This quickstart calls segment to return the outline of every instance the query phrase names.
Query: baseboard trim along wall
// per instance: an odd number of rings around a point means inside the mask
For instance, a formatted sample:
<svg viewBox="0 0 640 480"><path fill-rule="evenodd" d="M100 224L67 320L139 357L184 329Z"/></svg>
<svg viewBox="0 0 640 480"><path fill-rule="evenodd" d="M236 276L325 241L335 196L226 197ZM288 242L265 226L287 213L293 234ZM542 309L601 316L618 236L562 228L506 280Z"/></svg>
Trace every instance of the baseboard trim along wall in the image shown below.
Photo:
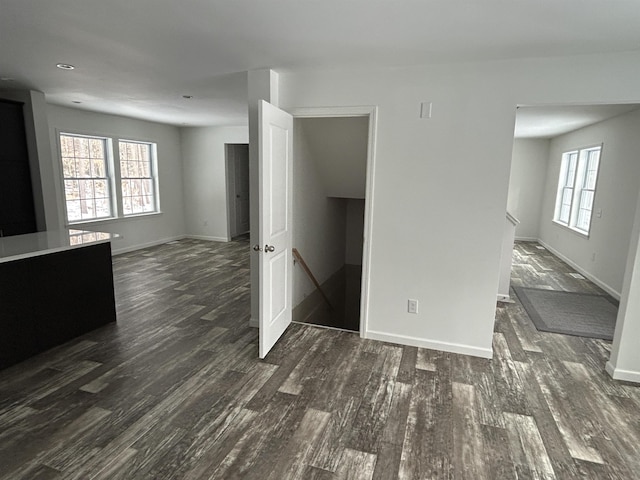
<svg viewBox="0 0 640 480"><path fill-rule="evenodd" d="M530 237L520 237L516 236L515 239L517 241L537 242L539 242L539 240L538 238Z"/></svg>
<svg viewBox="0 0 640 480"><path fill-rule="evenodd" d="M586 271L576 263L572 261L549 245L539 239L538 242L548 250L573 268L598 286L604 290L617 300L619 301L621 297L621 294L605 283Z"/></svg>
<svg viewBox="0 0 640 480"><path fill-rule="evenodd" d="M606 371L614 380L618 380L631 382L640 384L640 372L626 370L615 368L609 360L604 367Z"/></svg>
<svg viewBox="0 0 640 480"><path fill-rule="evenodd" d="M229 242L229 239L225 237L210 236L196 235L187 235L186 238L208 241L225 242Z"/></svg>
<svg viewBox="0 0 640 480"><path fill-rule="evenodd" d="M489 359L493 358L493 353L492 349L486 349L464 345L430 340L401 335L397 335L374 331L365 331L364 338L388 342L402 345L406 345L454 353L467 355Z"/></svg>
<svg viewBox="0 0 640 480"><path fill-rule="evenodd" d="M249 322L249 326L253 328L259 328L259 321L258 319L250 318Z"/></svg>
<svg viewBox="0 0 640 480"><path fill-rule="evenodd" d="M123 248L114 248L112 254L117 255L127 253L146 248L164 244L169 242L181 240L187 238L184 234L179 236L165 238L151 242L131 246ZM116 241L112 243L113 247L117 247L117 238Z"/></svg>

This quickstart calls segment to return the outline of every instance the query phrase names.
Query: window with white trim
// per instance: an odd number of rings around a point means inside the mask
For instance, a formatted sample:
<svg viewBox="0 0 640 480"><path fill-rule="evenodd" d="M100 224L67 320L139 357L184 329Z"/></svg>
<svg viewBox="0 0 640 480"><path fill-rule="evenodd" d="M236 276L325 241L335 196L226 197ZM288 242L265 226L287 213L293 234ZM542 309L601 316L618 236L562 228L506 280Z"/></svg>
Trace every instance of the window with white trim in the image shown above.
<svg viewBox="0 0 640 480"><path fill-rule="evenodd" d="M110 137L92 136L70 133L60 133L59 138L66 211L68 224L72 224L155 213L159 211L159 203L157 191L157 164L156 157L157 147L155 143L132 140L124 140ZM119 162L114 164L114 158L118 158Z"/></svg>
<svg viewBox="0 0 640 480"><path fill-rule="evenodd" d="M126 141L120 140L119 145L120 167L123 212L124 216L153 212L157 210L156 206L154 168L153 156L154 145L149 143Z"/></svg>
<svg viewBox="0 0 640 480"><path fill-rule="evenodd" d="M559 178L554 217L555 222L568 227L580 233L588 235L590 230L601 150L602 146L595 146L566 152L563 154Z"/></svg>
<svg viewBox="0 0 640 480"><path fill-rule="evenodd" d="M67 216L69 223L74 223L112 217L112 200L108 160L108 139L99 137L93 137L65 134L60 134L61 155Z"/></svg>

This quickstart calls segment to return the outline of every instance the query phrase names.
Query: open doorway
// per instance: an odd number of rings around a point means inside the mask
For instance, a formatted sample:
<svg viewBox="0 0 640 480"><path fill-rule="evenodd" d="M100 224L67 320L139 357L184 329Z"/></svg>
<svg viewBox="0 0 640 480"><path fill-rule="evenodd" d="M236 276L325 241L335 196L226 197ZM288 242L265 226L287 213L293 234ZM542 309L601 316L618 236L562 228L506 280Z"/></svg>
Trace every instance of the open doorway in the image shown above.
<svg viewBox="0 0 640 480"><path fill-rule="evenodd" d="M293 245L295 261L293 291L293 321L360 332L363 300L363 259L365 231L365 216L367 193L367 174L370 122L370 115L294 117Z"/></svg>
<svg viewBox="0 0 640 480"><path fill-rule="evenodd" d="M640 125L639 105L560 105L556 106L522 106L517 110L507 210L520 221L516 228L511 283L517 302L522 305L538 331L560 333L611 341L614 336L618 301L621 294L639 184L637 163L628 154L636 148L636 132Z"/></svg>
<svg viewBox="0 0 640 480"><path fill-rule="evenodd" d="M225 144L226 168L227 214L228 224L229 240L245 235L250 232L250 219L249 153L249 144Z"/></svg>

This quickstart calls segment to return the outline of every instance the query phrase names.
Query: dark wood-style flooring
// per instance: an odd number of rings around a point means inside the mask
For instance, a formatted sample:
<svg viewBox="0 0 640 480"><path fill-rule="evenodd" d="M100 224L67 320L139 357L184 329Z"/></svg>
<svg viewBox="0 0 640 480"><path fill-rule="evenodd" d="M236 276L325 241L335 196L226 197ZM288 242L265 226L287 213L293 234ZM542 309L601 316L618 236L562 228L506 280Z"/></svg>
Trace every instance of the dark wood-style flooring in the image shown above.
<svg viewBox="0 0 640 480"><path fill-rule="evenodd" d="M293 324L265 361L257 360L257 330L249 328L248 242L215 243L185 240L115 257L114 264L119 321L0 373L0 479L22 480L87 479L474 479L637 479L640 471L640 392L637 387L611 380L603 370L611 345L604 341L537 332L518 303L498 306L494 340L494 359L488 360L360 339L356 334ZM513 283L569 288L594 288L566 277L555 260L531 245L516 245Z"/></svg>

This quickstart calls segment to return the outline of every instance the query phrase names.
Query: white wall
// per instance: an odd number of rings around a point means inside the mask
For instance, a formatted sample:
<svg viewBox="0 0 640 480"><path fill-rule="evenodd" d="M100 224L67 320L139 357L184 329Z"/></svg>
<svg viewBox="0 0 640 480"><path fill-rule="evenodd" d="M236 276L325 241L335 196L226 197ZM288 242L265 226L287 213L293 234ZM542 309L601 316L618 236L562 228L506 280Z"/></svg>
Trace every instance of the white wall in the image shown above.
<svg viewBox="0 0 640 480"><path fill-rule="evenodd" d="M308 146L308 129L313 128L306 119L295 119L294 124L293 188L293 247L297 248L318 281L321 284L344 265L345 251L347 199L327 197L324 183L320 181L317 164L325 158L315 158ZM296 306L316 288L300 266L297 263L294 269L293 298L292 306Z"/></svg>
<svg viewBox="0 0 640 480"><path fill-rule="evenodd" d="M184 193L186 232L189 236L200 238L224 241L229 240L226 180L226 161L225 144L233 144L248 143L248 126L238 127L214 127L184 128L180 129L181 139L181 147L184 169Z"/></svg>
<svg viewBox="0 0 640 480"><path fill-rule="evenodd" d="M378 126L372 218L370 292L365 336L490 357L504 218L509 180L516 104L604 103L637 102L640 98L640 53L623 54L523 60L391 69L299 71L282 72L280 76L279 104L284 108L323 106L378 105ZM426 100L433 102L432 119L418 119L420 103ZM407 314L407 298L419 299L419 314Z"/></svg>
<svg viewBox="0 0 640 480"><path fill-rule="evenodd" d="M540 240L583 271L619 299L622 288L640 181L640 163L639 159L640 145L640 109L555 138L551 141L548 162L548 170L543 205L540 218ZM602 216L593 215L589 238L557 224L552 222L562 153L572 149L596 145L603 143L593 212L601 208Z"/></svg>
<svg viewBox="0 0 640 480"><path fill-rule="evenodd" d="M327 196L347 198L364 198L365 194L368 135L369 121L368 117L329 117L325 118L308 118L304 119L309 147L315 157L323 159L318 164L319 181L323 181Z"/></svg>
<svg viewBox="0 0 640 480"><path fill-rule="evenodd" d="M508 197L507 210L521 222L516 228L516 238L526 240L537 240L539 236L539 225L543 195L545 188L547 164L550 141L546 139L514 139Z"/></svg>
<svg viewBox="0 0 640 480"><path fill-rule="evenodd" d="M606 363L606 371L615 379L630 381L640 383L640 350L637 345L640 337L640 295L640 245L640 195L636 206L629 252L623 285L622 299L620 303L610 360Z"/></svg>
<svg viewBox="0 0 640 480"><path fill-rule="evenodd" d="M345 264L354 265L362 265L364 225L364 215L365 203L364 199L350 199L346 199L346 236L345 259Z"/></svg>
<svg viewBox="0 0 640 480"><path fill-rule="evenodd" d="M115 241L112 246L114 253L161 243L184 236L185 229L183 201L182 166L179 131L176 127L111 115L101 114L57 106L47 105L53 163L53 174L59 189L57 203L61 218L64 218L62 178L58 148L58 132L101 135L132 140L141 140L157 143L159 189L161 209L162 213L158 214L80 224L88 229L122 234L123 238Z"/></svg>

